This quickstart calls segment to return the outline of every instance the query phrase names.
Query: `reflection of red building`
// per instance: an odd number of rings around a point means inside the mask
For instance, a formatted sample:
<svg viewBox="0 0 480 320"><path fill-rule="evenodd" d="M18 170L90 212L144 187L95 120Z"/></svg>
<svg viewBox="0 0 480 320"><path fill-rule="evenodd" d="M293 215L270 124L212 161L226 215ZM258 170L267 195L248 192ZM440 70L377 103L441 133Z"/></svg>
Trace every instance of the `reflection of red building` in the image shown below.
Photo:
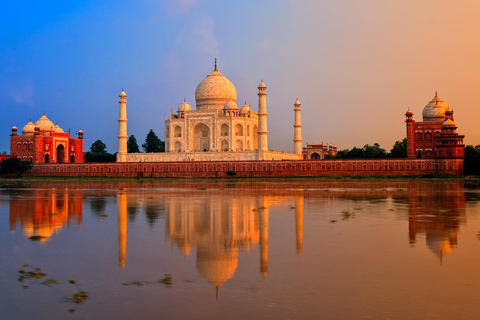
<svg viewBox="0 0 480 320"><path fill-rule="evenodd" d="M406 112L407 144L407 152L408 158L464 158L463 152L464 148L463 140L464 136L456 133L457 128L453 119L453 110L442 100L435 93L435 97L425 106L422 113L423 117L423 122L416 122L413 118L413 114L410 109Z"/></svg>
<svg viewBox="0 0 480 320"><path fill-rule="evenodd" d="M408 197L409 207L409 241L412 247L416 245L418 235L425 234L425 240L428 248L441 260L457 246L457 241L460 224L465 222L465 192L463 182L452 183L446 184L439 184L425 185L414 193Z"/></svg>
<svg viewBox="0 0 480 320"><path fill-rule="evenodd" d="M34 236L42 236L41 242L45 242L52 234L55 234L62 229L65 225L69 226L72 219L78 226L82 226L82 196L81 191L76 190L72 191L65 189L61 190L53 189L44 190L40 189L35 189L31 194L20 197L12 197L10 200L10 230L15 231L19 222L21 226L21 228L27 237Z"/></svg>
<svg viewBox="0 0 480 320"><path fill-rule="evenodd" d="M25 161L30 161L34 163L83 163L83 130L78 131L77 138L70 138L70 130L66 134L58 125L54 125L44 114L34 125L31 121L24 126L22 130L22 135L17 135L17 129L14 125L12 129L10 151L12 157L16 157Z"/></svg>

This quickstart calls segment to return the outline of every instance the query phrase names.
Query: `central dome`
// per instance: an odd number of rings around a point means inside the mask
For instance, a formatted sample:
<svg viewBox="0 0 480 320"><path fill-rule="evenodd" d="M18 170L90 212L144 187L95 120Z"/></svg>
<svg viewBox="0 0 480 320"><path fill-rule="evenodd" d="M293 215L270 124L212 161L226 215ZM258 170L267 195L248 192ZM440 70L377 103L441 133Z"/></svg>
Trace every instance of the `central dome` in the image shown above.
<svg viewBox="0 0 480 320"><path fill-rule="evenodd" d="M227 101L231 101L236 102L236 98L237 96L235 87L228 79L217 70L216 64L213 72L200 82L195 91L195 97L197 110L217 109L221 110Z"/></svg>
<svg viewBox="0 0 480 320"><path fill-rule="evenodd" d="M49 131L53 130L54 126L53 123L44 115L35 122L35 126L38 126L40 129L40 131Z"/></svg>
<svg viewBox="0 0 480 320"><path fill-rule="evenodd" d="M435 93L435 97L424 107L423 112L423 121L442 122L445 120L445 112L449 107L446 103L437 96L437 93Z"/></svg>

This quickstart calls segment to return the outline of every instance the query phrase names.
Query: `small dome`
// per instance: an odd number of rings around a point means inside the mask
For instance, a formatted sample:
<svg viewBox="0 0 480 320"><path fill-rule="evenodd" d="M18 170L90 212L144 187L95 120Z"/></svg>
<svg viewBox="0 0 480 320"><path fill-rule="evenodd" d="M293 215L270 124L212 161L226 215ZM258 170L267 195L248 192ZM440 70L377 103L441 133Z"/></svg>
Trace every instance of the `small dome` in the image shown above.
<svg viewBox="0 0 480 320"><path fill-rule="evenodd" d="M122 90L122 91L119 96L120 97L127 97L126 93Z"/></svg>
<svg viewBox="0 0 480 320"><path fill-rule="evenodd" d="M406 113L406 115L413 115L413 113L409 107Z"/></svg>
<svg viewBox="0 0 480 320"><path fill-rule="evenodd" d="M35 123L36 128L38 126L41 132L42 131L50 131L54 126L54 125L44 114L40 119L35 122Z"/></svg>
<svg viewBox="0 0 480 320"><path fill-rule="evenodd" d="M296 107L297 105L300 106L301 104L298 99L297 99L294 104Z"/></svg>
<svg viewBox="0 0 480 320"><path fill-rule="evenodd" d="M185 101L179 106L178 111L178 112L191 111L192 109L190 105L186 102Z"/></svg>
<svg viewBox="0 0 480 320"><path fill-rule="evenodd" d="M83 134L84 133L83 130L79 130L79 133Z"/></svg>
<svg viewBox="0 0 480 320"><path fill-rule="evenodd" d="M30 134L34 134L35 130L35 125L30 121L23 127L22 132L22 134L26 134L26 135Z"/></svg>
<svg viewBox="0 0 480 320"><path fill-rule="evenodd" d="M251 110L250 106L249 106L246 104L242 106L239 111L239 114L243 115L244 114L248 114Z"/></svg>
<svg viewBox="0 0 480 320"><path fill-rule="evenodd" d="M15 125L12 127L12 131L17 131L17 127Z"/></svg>
<svg viewBox="0 0 480 320"><path fill-rule="evenodd" d="M227 101L224 105L224 110L238 110L237 104L233 101Z"/></svg>
<svg viewBox="0 0 480 320"><path fill-rule="evenodd" d="M54 128L54 132L59 133L64 133L64 132L58 125L57 123Z"/></svg>
<svg viewBox="0 0 480 320"><path fill-rule="evenodd" d="M262 81L264 80L262 80L258 87L259 89L262 88L266 89L266 86L264 82Z"/></svg>
<svg viewBox="0 0 480 320"><path fill-rule="evenodd" d="M423 121L442 122L445 118L445 112L448 108L449 106L435 94L435 96L424 108L422 114L423 112Z"/></svg>
<svg viewBox="0 0 480 320"><path fill-rule="evenodd" d="M455 127L455 122L450 119L446 119L443 123L443 126L446 127Z"/></svg>

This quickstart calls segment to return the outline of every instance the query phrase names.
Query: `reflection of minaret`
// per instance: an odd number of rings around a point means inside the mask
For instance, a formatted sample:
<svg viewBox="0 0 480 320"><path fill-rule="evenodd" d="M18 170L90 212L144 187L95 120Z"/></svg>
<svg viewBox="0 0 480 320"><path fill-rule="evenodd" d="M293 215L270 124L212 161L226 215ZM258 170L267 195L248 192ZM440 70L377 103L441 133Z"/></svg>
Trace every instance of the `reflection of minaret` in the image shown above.
<svg viewBox="0 0 480 320"><path fill-rule="evenodd" d="M120 190L117 195L118 215L118 234L119 256L119 264L122 269L125 267L126 261L126 252L127 230L127 196L125 190Z"/></svg>
<svg viewBox="0 0 480 320"><path fill-rule="evenodd" d="M269 222L268 220L269 216L268 207L265 202L263 207L259 209L260 219L260 270L263 277L266 277L268 270L268 230Z"/></svg>
<svg viewBox="0 0 480 320"><path fill-rule="evenodd" d="M303 196L299 196L295 198L295 216L296 238L296 246L297 254L301 256L303 249Z"/></svg>

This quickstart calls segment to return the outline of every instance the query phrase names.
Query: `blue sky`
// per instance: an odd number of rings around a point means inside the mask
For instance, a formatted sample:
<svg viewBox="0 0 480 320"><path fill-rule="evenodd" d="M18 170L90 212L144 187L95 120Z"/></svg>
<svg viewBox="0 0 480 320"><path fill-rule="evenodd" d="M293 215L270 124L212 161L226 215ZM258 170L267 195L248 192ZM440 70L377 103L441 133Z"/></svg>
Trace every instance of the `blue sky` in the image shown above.
<svg viewBox="0 0 480 320"><path fill-rule="evenodd" d="M340 149L378 142L389 150L394 142L405 137L404 114L409 106L420 121L422 110L437 89L441 98L454 109L459 132L466 135L466 144L480 144L480 133L476 124L480 111L476 104L479 89L480 49L479 31L480 2L463 0L459 5L448 0L362 1L273 0L257 1L181 0L177 1L145 0L141 1L39 1L8 2L3 5L3 17L0 21L0 92L1 119L0 152L9 150L9 131L14 124L20 129L30 120L35 121L44 113L66 131L71 128L73 134L81 129L85 132L85 152L97 138L106 143L108 151L116 152L118 128L118 95L123 87L127 93L128 134L135 134L140 145L151 128L164 141L164 114L177 109L184 98L193 106L196 85L213 69L213 59L218 57L220 71L230 79L237 88L237 104L250 103L257 109L257 86L262 78L267 85L267 99L270 149L292 152L293 148L293 103L297 97L302 103L303 142L325 142L337 144Z"/></svg>

